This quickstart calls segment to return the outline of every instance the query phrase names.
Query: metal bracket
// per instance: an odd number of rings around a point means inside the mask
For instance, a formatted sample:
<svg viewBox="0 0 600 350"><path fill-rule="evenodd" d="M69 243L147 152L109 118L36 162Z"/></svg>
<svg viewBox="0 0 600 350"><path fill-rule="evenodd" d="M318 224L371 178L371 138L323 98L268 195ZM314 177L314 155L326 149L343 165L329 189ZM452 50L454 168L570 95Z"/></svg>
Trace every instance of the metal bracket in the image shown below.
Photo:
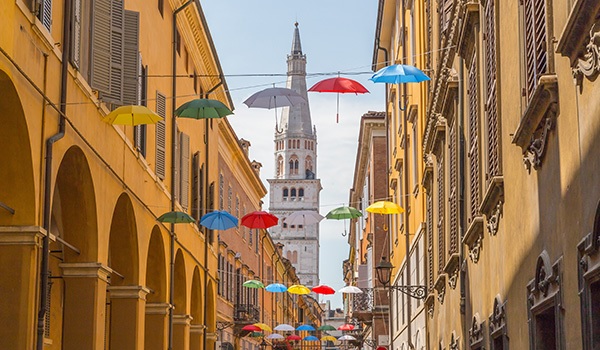
<svg viewBox="0 0 600 350"><path fill-rule="evenodd" d="M425 286L419 285L415 286L407 285L393 286L395 285L387 287L390 289L395 290L396 290L411 297L422 300L426 298L427 294L427 287Z"/></svg>
<svg viewBox="0 0 600 350"><path fill-rule="evenodd" d="M231 322L216 321L216 329L219 331L221 331L228 328L232 327L235 324Z"/></svg>

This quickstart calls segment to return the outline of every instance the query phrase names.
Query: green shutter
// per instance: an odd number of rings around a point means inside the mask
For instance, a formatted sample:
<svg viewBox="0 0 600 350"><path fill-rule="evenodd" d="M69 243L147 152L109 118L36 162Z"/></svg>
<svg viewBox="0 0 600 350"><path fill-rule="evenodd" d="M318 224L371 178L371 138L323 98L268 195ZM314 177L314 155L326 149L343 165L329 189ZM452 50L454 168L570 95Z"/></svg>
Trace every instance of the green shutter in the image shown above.
<svg viewBox="0 0 600 350"><path fill-rule="evenodd" d="M138 105L140 96L140 83L141 79L139 78L141 69L140 65L139 50L139 13L132 11L124 11L124 35L123 58L123 105Z"/></svg>
<svg viewBox="0 0 600 350"><path fill-rule="evenodd" d="M165 180L166 154L166 124L164 119L156 123L156 161L155 170L156 174L161 180ZM161 117L165 118L166 114L166 96L157 91L156 96L156 113Z"/></svg>
<svg viewBox="0 0 600 350"><path fill-rule="evenodd" d="M93 0L91 35L91 51L92 55L91 60L91 87L96 90L102 93L108 93L110 89L110 56L111 4L111 0Z"/></svg>

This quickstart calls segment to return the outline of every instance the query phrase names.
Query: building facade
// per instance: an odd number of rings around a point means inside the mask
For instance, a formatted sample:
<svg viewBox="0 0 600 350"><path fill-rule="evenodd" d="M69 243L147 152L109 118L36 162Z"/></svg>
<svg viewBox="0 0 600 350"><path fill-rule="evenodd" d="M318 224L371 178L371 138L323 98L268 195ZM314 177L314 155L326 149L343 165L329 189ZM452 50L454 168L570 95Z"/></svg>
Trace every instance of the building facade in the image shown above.
<svg viewBox="0 0 600 350"><path fill-rule="evenodd" d="M291 52L287 58L287 88L294 90L307 101L283 108L280 121L276 128L274 145L276 170L275 178L268 180L270 187L269 193L270 199L269 211L281 219L295 211L304 210L319 211L321 184L317 176L317 143L316 128L312 125L306 85L306 56L302 51L298 25L296 22ZM309 286L319 285L319 224L288 225L283 221L277 226L273 227L269 230L275 241L284 244L284 255L294 266L302 284Z"/></svg>

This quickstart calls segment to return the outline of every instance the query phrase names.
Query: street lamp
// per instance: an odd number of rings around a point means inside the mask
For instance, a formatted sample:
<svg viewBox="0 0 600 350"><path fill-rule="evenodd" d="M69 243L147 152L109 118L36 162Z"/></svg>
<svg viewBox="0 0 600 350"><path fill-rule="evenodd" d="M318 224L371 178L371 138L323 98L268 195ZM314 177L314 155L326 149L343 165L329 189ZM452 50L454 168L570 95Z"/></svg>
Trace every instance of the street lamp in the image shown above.
<svg viewBox="0 0 600 350"><path fill-rule="evenodd" d="M376 267L376 272L378 281L385 287L391 290L397 290L411 297L418 299L425 299L427 295L427 287L422 285L389 285L391 277L391 270L395 267L388 261L387 261L385 256L382 256L381 260Z"/></svg>
<svg viewBox="0 0 600 350"><path fill-rule="evenodd" d="M260 346L262 350L265 350L266 348L269 344L265 339L263 336L261 343L258 345Z"/></svg>

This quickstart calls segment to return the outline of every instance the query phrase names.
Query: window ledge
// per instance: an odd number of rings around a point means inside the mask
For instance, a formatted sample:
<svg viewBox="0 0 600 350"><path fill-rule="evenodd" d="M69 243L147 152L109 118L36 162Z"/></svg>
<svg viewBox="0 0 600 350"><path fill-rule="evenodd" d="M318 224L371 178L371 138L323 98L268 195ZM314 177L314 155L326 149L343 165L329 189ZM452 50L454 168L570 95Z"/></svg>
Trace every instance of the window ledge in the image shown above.
<svg viewBox="0 0 600 350"><path fill-rule="evenodd" d="M504 200L503 180L503 176L495 176L490 181L479 211L487 217L487 226L492 236L495 236L498 230L499 220L502 213L502 208Z"/></svg>
<svg viewBox="0 0 600 350"><path fill-rule="evenodd" d="M433 290L430 290L429 293L424 302L425 306L430 318L433 318L434 316L435 295L435 294Z"/></svg>
<svg viewBox="0 0 600 350"><path fill-rule="evenodd" d="M472 220L463 238L462 243L468 246L469 250L469 257L474 264L478 262L482 245L483 235L483 228L484 220L482 216L475 216Z"/></svg>
<svg viewBox="0 0 600 350"><path fill-rule="evenodd" d="M441 114L437 114L436 119L433 124L432 136L431 141L428 146L426 150L427 153L434 152L445 139L446 120Z"/></svg>
<svg viewBox="0 0 600 350"><path fill-rule="evenodd" d="M572 68L577 65L578 58L582 56L586 48L585 42L590 40L590 32L594 25L595 19L600 11L600 2L596 0L577 0L573 6L570 14L557 45L557 52L563 56L569 58Z"/></svg>
<svg viewBox="0 0 600 350"><path fill-rule="evenodd" d="M556 74L548 74L540 77L538 85L534 93L513 137L512 142L522 148L525 166L529 169L533 166L536 170L540 167L545 150L549 131L553 129L555 120L558 113L558 80Z"/></svg>
<svg viewBox="0 0 600 350"><path fill-rule="evenodd" d="M437 292L437 298L441 305L444 301L445 292L446 288L446 274L442 273L438 275L434 284L434 288Z"/></svg>
<svg viewBox="0 0 600 350"><path fill-rule="evenodd" d="M444 271L448 277L448 283L451 288L455 289L457 284L459 272L460 258L458 253L452 253L444 267Z"/></svg>

